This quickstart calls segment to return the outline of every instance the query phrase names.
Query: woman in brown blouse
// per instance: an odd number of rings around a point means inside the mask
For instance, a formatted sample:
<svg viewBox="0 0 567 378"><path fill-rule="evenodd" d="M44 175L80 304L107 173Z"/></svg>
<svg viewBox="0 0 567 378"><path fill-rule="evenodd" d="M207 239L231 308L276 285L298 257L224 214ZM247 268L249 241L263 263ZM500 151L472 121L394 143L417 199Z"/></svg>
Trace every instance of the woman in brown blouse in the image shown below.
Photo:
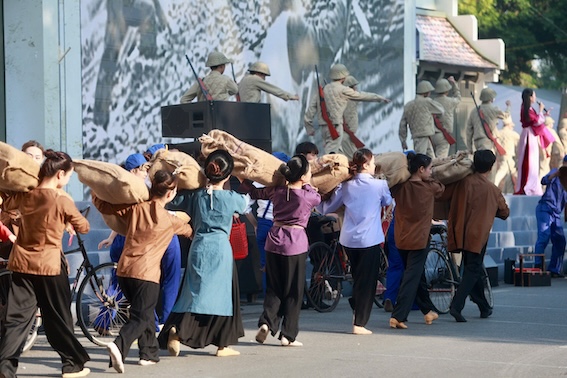
<svg viewBox="0 0 567 378"><path fill-rule="evenodd" d="M45 331L48 341L61 357L63 365L61 375L65 378L86 376L91 371L83 365L91 358L73 334L74 325L70 310L71 296L68 277L68 267L62 251L62 236L67 223L71 224L76 232L85 233L89 232L89 223L78 211L72 199L60 189L68 183L73 170L71 158L65 153L47 150L39 174L40 183L38 187L27 193L17 193L5 198L2 209L7 210L19 210L21 214L21 224L17 238L10 255L8 267L12 272L12 283L9 293L6 320L6 332L0 343L0 376L15 377L20 354L38 307L41 309Z"/></svg>
<svg viewBox="0 0 567 378"><path fill-rule="evenodd" d="M431 178L431 158L425 155L411 152L407 156L409 169L411 176L409 180L395 186L391 189L392 195L396 201L395 216L396 223L394 233L395 241L405 265L405 269L396 303L390 321L390 327L405 329L408 315L415 299L424 316L425 324L431 324L438 316L430 299L425 280L424 267L427 256L431 223L433 212L434 199L440 197L444 190L444 185Z"/></svg>
<svg viewBox="0 0 567 378"><path fill-rule="evenodd" d="M160 262L174 234L190 237L192 233L191 225L165 210L165 205L173 199L177 192L177 178L167 171L158 170L153 177L149 201L131 205L113 205L101 200L92 194L94 204L101 213L120 216L128 221L128 229L122 254L119 261L117 270L118 282L130 304L130 319L121 329L118 337L107 346L113 368L120 373L124 373L124 361L133 342L137 339L139 351L139 364L143 366L152 365L159 361L159 348L155 333L154 311L158 301L160 288L159 284L161 271Z"/></svg>

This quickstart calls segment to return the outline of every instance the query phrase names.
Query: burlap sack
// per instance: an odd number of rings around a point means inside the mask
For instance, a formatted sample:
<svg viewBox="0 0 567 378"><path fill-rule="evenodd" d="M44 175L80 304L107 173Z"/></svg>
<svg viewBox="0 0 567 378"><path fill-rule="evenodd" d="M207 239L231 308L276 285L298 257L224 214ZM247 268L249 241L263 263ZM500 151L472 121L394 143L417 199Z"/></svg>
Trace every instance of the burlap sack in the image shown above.
<svg viewBox="0 0 567 378"><path fill-rule="evenodd" d="M25 153L5 143L0 142L0 191L9 192L27 192L35 188L40 183L38 178L40 166L29 156Z"/></svg>
<svg viewBox="0 0 567 378"><path fill-rule="evenodd" d="M407 181L411 176L408 167L407 156L401 152L388 152L375 155L375 162L378 170L379 167L380 169L379 173L383 175L387 181L390 188L400 183Z"/></svg>
<svg viewBox="0 0 567 378"><path fill-rule="evenodd" d="M471 174L474 173L473 163L472 159L467 151L460 151L456 154L445 158L434 158L432 162L432 177L437 180L446 185L458 181Z"/></svg>
<svg viewBox="0 0 567 378"><path fill-rule="evenodd" d="M222 149L228 151L234 159L234 168L232 175L244 179L252 180L267 186L285 185L285 178L277 170L283 162L267 152L241 141L230 134L220 130L214 129L209 132L208 135L204 135L199 138L201 145L201 152L206 157L212 152L218 149Z"/></svg>
<svg viewBox="0 0 567 378"><path fill-rule="evenodd" d="M336 188L340 183L348 180L351 176L348 164L348 158L341 154L331 154L329 155L324 155L313 161L310 164L312 175L312 185L318 189L320 194L325 194L330 192Z"/></svg>
<svg viewBox="0 0 567 378"><path fill-rule="evenodd" d="M192 190L205 187L207 182L207 178L199 165L195 159L186 153L179 151L172 151L164 149L160 149L152 156L151 165L148 171L148 174L151 180L158 170L165 170L169 172L176 172L178 179L178 188Z"/></svg>
<svg viewBox="0 0 567 378"><path fill-rule="evenodd" d="M75 160L74 166L80 181L91 188L98 197L102 200L112 204L130 204L143 202L149 199L149 191L143 180L132 173L115 164L104 162L89 160Z"/></svg>

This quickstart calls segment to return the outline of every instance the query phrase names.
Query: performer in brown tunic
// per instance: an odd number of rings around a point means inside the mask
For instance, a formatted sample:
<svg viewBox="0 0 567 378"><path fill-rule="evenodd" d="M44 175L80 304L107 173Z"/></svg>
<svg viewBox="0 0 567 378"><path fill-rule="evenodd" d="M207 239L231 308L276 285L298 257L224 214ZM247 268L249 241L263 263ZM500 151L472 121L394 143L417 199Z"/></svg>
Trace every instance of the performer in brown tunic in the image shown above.
<svg viewBox="0 0 567 378"><path fill-rule="evenodd" d="M509 209L501 192L488 178L496 158L493 152L485 149L476 151L474 155L474 167L476 172L453 184L448 185L441 199L446 200L450 199L450 208L448 220L448 243L447 247L450 252L462 251L465 267L464 273L456 294L451 304L450 313L458 322L467 322L461 314L466 298L470 295L472 300L478 305L481 318L486 318L492 314L492 310L484 295L484 287L481 275L484 257L489 236L495 216L505 220L509 214Z"/></svg>

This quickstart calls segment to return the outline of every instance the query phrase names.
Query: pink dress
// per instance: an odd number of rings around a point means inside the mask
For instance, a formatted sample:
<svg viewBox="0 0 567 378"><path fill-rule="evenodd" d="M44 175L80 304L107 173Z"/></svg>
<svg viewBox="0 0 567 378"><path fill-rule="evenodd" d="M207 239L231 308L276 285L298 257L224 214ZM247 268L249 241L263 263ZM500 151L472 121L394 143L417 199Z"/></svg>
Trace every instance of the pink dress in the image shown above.
<svg viewBox="0 0 567 378"><path fill-rule="evenodd" d="M542 113L538 114L532 107L529 112L529 116L526 120L522 111L521 115L522 131L519 142L518 149L518 178L515 185L515 194L536 195L541 196L543 192L539 177L539 148L544 149L555 140L554 136L549 132L544 123L545 117Z"/></svg>

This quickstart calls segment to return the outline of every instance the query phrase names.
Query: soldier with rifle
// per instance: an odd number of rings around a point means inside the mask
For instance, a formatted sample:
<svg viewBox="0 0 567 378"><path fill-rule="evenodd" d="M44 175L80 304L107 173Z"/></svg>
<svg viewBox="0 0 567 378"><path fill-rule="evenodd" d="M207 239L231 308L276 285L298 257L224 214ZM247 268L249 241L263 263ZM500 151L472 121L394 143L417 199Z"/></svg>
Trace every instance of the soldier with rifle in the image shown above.
<svg viewBox="0 0 567 378"><path fill-rule="evenodd" d="M187 56L197 82L190 87L180 99L180 103L190 103L196 96L199 101L210 101L214 100L227 101L229 97L238 93L238 87L236 83L227 76L223 75L227 64L232 62L224 54L214 51L209 54L205 66L210 67L211 71L205 78L201 79L198 76Z"/></svg>
<svg viewBox="0 0 567 378"><path fill-rule="evenodd" d="M447 80L443 78L438 80L435 87L435 92L437 96L434 100L443 106L444 110L443 116L433 115L435 126L435 133L432 139L435 155L438 158L448 157L450 146L456 143L453 132L454 126L454 113L461 100L461 94L454 77L450 76Z"/></svg>
<svg viewBox="0 0 567 378"><path fill-rule="evenodd" d="M256 62L250 66L248 75L243 78L238 85L240 101L245 102L252 102L257 103L261 102L261 92L263 91L280 98L286 101L290 100L295 101L299 100L298 95L289 93L278 87L266 81L266 77L271 75L268 65L263 62Z"/></svg>
<svg viewBox="0 0 567 378"><path fill-rule="evenodd" d="M444 111L443 107L428 96L435 89L429 82L424 80L418 83L416 90L416 97L405 105L402 117L399 126L399 136L403 150L409 149L406 142L408 125L411 132L414 146L413 150L417 153L424 154L430 157L435 157L433 146L431 140L435 133L435 129L433 115L443 115Z"/></svg>
<svg viewBox="0 0 567 378"><path fill-rule="evenodd" d="M313 127L313 118L318 114L318 123L321 129L324 145L324 149L326 154L341 152L343 137L343 132L344 112L349 101L389 102L390 101L381 96L372 93L358 92L353 89L343 85L344 82L349 73L346 67L342 64L336 64L331 67L329 76L332 81L323 88L321 87L317 72L318 89L318 93L312 96L304 116L304 123L308 135L314 135L315 131Z"/></svg>

